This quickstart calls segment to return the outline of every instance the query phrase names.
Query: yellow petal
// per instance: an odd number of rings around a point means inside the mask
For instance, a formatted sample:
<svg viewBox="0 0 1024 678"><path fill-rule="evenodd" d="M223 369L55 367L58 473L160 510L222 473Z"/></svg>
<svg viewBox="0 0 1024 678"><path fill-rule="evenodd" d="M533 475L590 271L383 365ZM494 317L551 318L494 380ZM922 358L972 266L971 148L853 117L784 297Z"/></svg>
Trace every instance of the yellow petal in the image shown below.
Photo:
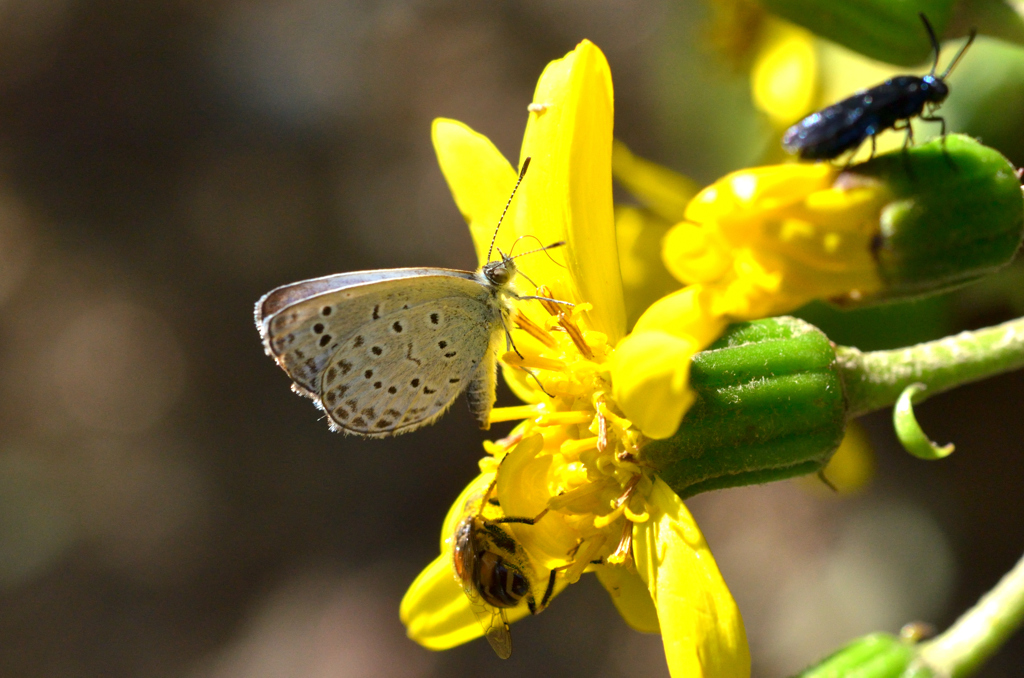
<svg viewBox="0 0 1024 678"><path fill-rule="evenodd" d="M823 471L825 478L831 487L826 486L819 478L813 475L800 477L801 482L812 491L831 498L836 497L836 490L841 495L854 494L863 490L869 483L875 471L875 455L869 438L863 426L857 419L848 423L845 435L840 445Z"/></svg>
<svg viewBox="0 0 1024 678"><path fill-rule="evenodd" d="M633 330L634 334L652 331L660 332L683 338L691 338L700 350L714 342L722 332L727 324L726 320L714 313L711 304L713 298L702 285L690 285L655 302L638 320Z"/></svg>
<svg viewBox="0 0 1024 678"><path fill-rule="evenodd" d="M651 506L651 520L633 526L633 553L639 575L647 585L657 608L670 674L677 678L747 678L750 674L750 655L741 615L720 573L700 530L678 496L661 479L656 479L648 501Z"/></svg>
<svg viewBox="0 0 1024 678"><path fill-rule="evenodd" d="M677 222L683 219L687 204L699 190L697 185L690 179L669 169L635 155L630 150L624 143L616 140L613 147L612 166L615 178L631 193L640 200L654 213L669 222Z"/></svg>
<svg viewBox="0 0 1024 678"><path fill-rule="evenodd" d="M503 510L508 516L523 517L533 517L539 515L547 506L550 499L550 474L553 460L551 454L543 454L544 437L533 435L522 440L503 460L499 469L496 491ZM534 525L509 525L533 562L544 569L564 565L567 553L576 545L579 533L566 523L562 515L556 512L550 512Z"/></svg>
<svg viewBox="0 0 1024 678"><path fill-rule="evenodd" d="M684 221L677 224L667 233L662 242L662 258L665 268L680 280L689 283L714 282L723 277L732 267L733 257L729 246L715 230Z"/></svg>
<svg viewBox="0 0 1024 678"><path fill-rule="evenodd" d="M488 250L499 219L517 179L517 172L490 141L464 124L454 120L439 118L434 120L432 127L432 138L440 166L459 209L469 226L480 265L487 263ZM507 253L514 239L513 230L506 225L501 228L498 244Z"/></svg>
<svg viewBox="0 0 1024 678"><path fill-rule="evenodd" d="M609 593L616 608L629 626L642 633L660 633L660 628L657 612L650 594L645 583L638 574L618 565L602 565L594 568L598 579Z"/></svg>
<svg viewBox="0 0 1024 678"><path fill-rule="evenodd" d="M482 495L489 487L495 478L495 472L481 474L472 480L460 494L449 510L443 522L441 533L440 548L442 553L450 552L452 539L458 524L465 515L466 502L476 495Z"/></svg>
<svg viewBox="0 0 1024 678"><path fill-rule="evenodd" d="M812 33L782 21L775 20L766 23L765 46L758 55L752 70L752 93L755 104L768 115L776 126L784 127L791 124L810 112L814 104L817 76L817 60Z"/></svg>
<svg viewBox="0 0 1024 678"><path fill-rule="evenodd" d="M520 265L536 283L546 285L563 298L591 303L594 308L586 313L590 328L604 332L613 344L625 333L625 318L614 227L611 166L612 156L613 97L610 70L602 52L589 41L583 41L563 59L551 62L540 77L533 102L544 105L531 112L522 147L522 158L532 158L515 219L518 229L527 229L544 244L564 239L569 246L552 252L553 258L566 263L564 269L543 255Z"/></svg>
<svg viewBox="0 0 1024 678"><path fill-rule="evenodd" d="M455 579L450 554L443 553L430 564L415 580L402 600L400 608L400 618L407 628L408 636L425 647L434 650L448 649L482 636L483 628L461 585ZM525 605L507 610L509 622L521 619L529 613Z"/></svg>
<svg viewBox="0 0 1024 678"><path fill-rule="evenodd" d="M648 437L656 439L668 438L677 430L684 414L694 402L695 396L688 383L690 360L700 347L692 338L681 338L662 332L651 331L631 334L618 344L612 359L612 377L614 398L626 417Z"/></svg>
<svg viewBox="0 0 1024 678"><path fill-rule="evenodd" d="M671 224L647 209L628 205L618 205L615 211L617 241L628 326L632 326L644 311L656 300L678 289L680 284L667 269L661 257L661 241L671 229Z"/></svg>

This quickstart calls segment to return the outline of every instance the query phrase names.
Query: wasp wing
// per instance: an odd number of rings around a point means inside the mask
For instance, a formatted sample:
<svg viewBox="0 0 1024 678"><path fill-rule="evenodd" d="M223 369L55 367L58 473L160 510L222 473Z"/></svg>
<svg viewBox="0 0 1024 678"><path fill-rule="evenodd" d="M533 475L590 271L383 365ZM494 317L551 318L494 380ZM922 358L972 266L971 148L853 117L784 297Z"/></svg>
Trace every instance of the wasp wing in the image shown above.
<svg viewBox="0 0 1024 678"><path fill-rule="evenodd" d="M899 76L869 89L864 90L808 116L788 129L783 138L782 143L785 149L806 159L830 159L856 147L867 138L892 126L899 120L908 118L920 112L921 108L920 98L914 95L921 79L915 76Z"/></svg>

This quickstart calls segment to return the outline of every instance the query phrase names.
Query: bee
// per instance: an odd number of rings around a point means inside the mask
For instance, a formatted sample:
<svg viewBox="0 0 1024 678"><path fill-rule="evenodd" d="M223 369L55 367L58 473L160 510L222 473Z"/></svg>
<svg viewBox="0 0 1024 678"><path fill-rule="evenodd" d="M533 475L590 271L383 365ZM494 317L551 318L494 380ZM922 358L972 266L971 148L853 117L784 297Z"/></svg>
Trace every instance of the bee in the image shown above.
<svg viewBox="0 0 1024 678"><path fill-rule="evenodd" d="M506 525L512 523L532 525L541 517L533 518L504 517L490 519L484 517L484 508L497 505L493 482L485 493L472 496L465 503L462 518L457 525L453 539L452 562L456 578L461 584L470 604L484 631L484 636L500 658L507 659L511 654L512 646L507 611L525 602L530 613L537 614L545 608L553 594L556 575L555 569L550 572L546 589L538 605L534 594L530 574L532 568L523 549Z"/></svg>

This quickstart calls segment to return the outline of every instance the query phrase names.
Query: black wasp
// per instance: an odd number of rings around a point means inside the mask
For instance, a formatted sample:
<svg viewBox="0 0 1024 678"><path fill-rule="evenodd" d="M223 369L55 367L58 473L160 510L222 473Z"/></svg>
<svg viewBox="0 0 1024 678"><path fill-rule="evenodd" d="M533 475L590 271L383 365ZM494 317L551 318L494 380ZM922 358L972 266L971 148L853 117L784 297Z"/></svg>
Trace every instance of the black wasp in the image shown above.
<svg viewBox="0 0 1024 678"><path fill-rule="evenodd" d="M875 135L889 128L907 130L907 137L904 147L914 139L909 118L919 115L922 120L940 122L945 135L945 119L933 115L939 104L947 98L949 91L945 80L974 40L976 32L973 28L967 41L941 76L935 74L938 63L940 47L933 29L923 12L920 17L931 40L935 54L931 73L922 77L909 75L897 76L810 115L788 129L781 140L784 150L809 160L826 160L835 158L847 151L859 147L866 137L871 137L873 156L875 149ZM927 104L928 115L922 114Z"/></svg>

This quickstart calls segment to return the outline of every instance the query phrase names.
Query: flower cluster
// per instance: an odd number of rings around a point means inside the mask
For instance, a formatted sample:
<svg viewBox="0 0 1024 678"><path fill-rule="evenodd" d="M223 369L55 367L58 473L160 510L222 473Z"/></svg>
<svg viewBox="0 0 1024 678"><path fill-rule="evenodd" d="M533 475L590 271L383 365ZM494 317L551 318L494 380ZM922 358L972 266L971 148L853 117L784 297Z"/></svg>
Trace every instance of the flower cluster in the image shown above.
<svg viewBox="0 0 1024 678"><path fill-rule="evenodd" d="M538 299L519 301L508 322L512 349L500 357L505 379L524 405L494 409L490 421L519 421L507 437L486 444L479 475L455 502L442 530L440 556L413 582L400 611L411 638L432 649L445 649L487 634L529 613L541 611L565 586L594 571L625 620L637 630L661 633L672 676L749 676L750 660L742 619L699 528L674 490L662 480L643 452L648 442L673 436L696 397L688 376L693 355L714 343L729 323L785 313L815 299L855 302L884 288L877 257L891 192L884 181L822 165L793 164L737 171L698 193L687 179L637 158L613 139L613 96L609 66L597 47L587 41L543 71L532 102L520 158L531 158L530 171L511 204L494 245L509 253L525 238L538 247L564 240L566 246L524 258L516 285L522 295L568 302L571 306ZM435 121L433 144L456 203L468 223L482 266L490 249L494 227L518 173L489 140L455 120ZM632 250L648 226L664 236L659 248L665 276L648 275L650 256ZM467 573L472 558L456 565L461 581L453 574L453 552L468 544L478 544L489 565ZM612 198L612 171L645 206L615 209ZM475 588L484 576L497 591L482 603ZM665 293L652 303L646 300L659 285Z"/></svg>

